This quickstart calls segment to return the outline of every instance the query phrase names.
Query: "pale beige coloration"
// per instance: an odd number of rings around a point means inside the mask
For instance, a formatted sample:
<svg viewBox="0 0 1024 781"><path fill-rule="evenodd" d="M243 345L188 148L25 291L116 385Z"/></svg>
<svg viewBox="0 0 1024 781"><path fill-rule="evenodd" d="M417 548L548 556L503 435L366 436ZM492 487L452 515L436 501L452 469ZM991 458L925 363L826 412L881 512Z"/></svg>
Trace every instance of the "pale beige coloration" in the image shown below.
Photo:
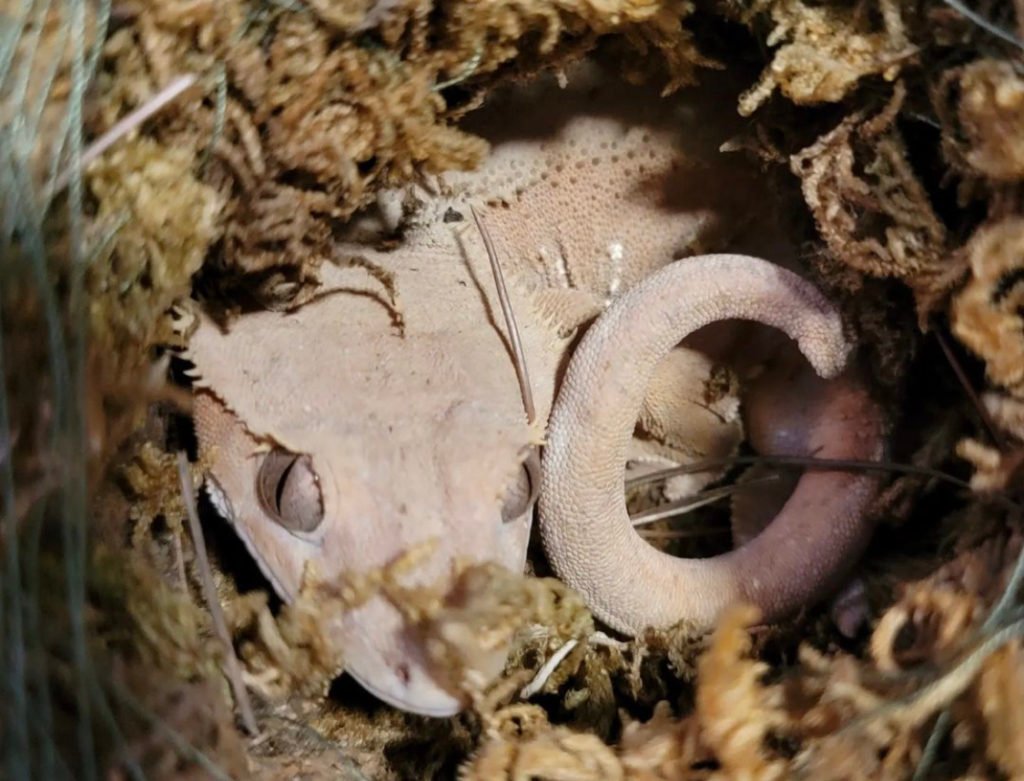
<svg viewBox="0 0 1024 781"><path fill-rule="evenodd" d="M449 577L456 558L495 560L516 571L524 567L530 514L502 521L503 496L517 484L530 447L540 441L542 430L527 424L513 366L491 315L499 309L487 285L490 273L481 247L472 244L462 263L454 240L448 247L394 254L387 268L398 275L405 336L397 330L380 284L359 267L324 269L324 295L291 314L267 312L243 316L224 334L206 320L191 341L189 356L198 365L196 419L200 440L214 458L209 483L215 500L283 599L290 601L297 596L307 561L328 582L346 572L359 572L387 565L420 544L437 539L440 552L422 564L410 585ZM382 596L351 612L337 631L348 671L382 699L420 712L442 715L456 711L462 703L430 674L416 632ZM323 507L323 521L311 532L291 532L269 516L257 496L257 474L270 445L311 456ZM553 371L542 372L541 358L558 350L548 328L524 317L519 332L538 369L538 397L548 399ZM514 300L521 312L529 303Z"/></svg>
<svg viewBox="0 0 1024 781"><path fill-rule="evenodd" d="M699 249L702 240L723 223L739 225L765 197L716 148L734 132L720 85L664 101L653 91L613 83L589 69L574 69L564 90L547 77L539 86L520 87L472 117L470 125L494 143L493 154L478 173L451 175L381 202L404 209L402 242L389 253L350 242L337 247L337 264L326 266L320 295L294 312L247 313L223 331L204 315L187 353L195 368L197 434L212 463L208 484L211 495L283 600L294 600L309 565L323 581L389 564L428 540L437 541L436 553L403 581L409 585L449 583L459 563L496 562L517 571L523 567L532 509L526 460L541 439L575 330L655 269ZM329 629L344 651L346 670L382 700L410 711L439 716L455 713L467 702L462 691L429 663L418 627L407 625L400 610L379 595ZM727 455L742 438L736 395L708 390L722 383L713 360L677 347L672 358L646 373L656 375L641 419L657 450L649 457L679 461ZM537 418L528 423L487 256L467 210L477 207L497 242L525 350ZM274 446L303 457L264 480ZM497 675L500 659L490 655L494 668L478 671L482 680ZM647 458L639 445L630 456ZM663 399L673 388L682 398Z"/></svg>
<svg viewBox="0 0 1024 781"><path fill-rule="evenodd" d="M560 577L582 593L596 616L620 631L636 633L648 626L669 626L685 619L708 629L727 606L745 600L760 606L767 621L778 618L828 593L848 570L871 536L862 516L877 488L876 476L832 470L806 474L769 526L735 551L708 559L678 559L650 547L636 534L627 515L622 489L627 447L651 375L667 352L684 337L707 324L726 319L750 319L779 329L795 340L814 369L825 379L840 376L850 350L838 313L815 288L791 272L757 258L735 255L714 255L682 260L661 269L617 300L588 331L574 353L552 414L543 458L540 515L546 552ZM784 366L769 373L749 415L752 438L762 451L783 455L816 455L823 458L879 459L882 454L882 417L862 386L849 375L821 384L799 367L794 373ZM776 425L788 417L798 425Z"/></svg>

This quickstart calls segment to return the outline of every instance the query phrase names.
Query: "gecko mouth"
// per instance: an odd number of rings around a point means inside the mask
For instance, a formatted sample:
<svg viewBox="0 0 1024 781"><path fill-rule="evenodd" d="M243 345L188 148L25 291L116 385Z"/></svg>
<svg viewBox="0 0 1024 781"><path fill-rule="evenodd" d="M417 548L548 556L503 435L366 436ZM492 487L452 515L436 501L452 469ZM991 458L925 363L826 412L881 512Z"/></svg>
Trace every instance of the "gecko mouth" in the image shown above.
<svg viewBox="0 0 1024 781"><path fill-rule="evenodd" d="M437 718L446 718L456 715L465 708L465 702L439 689L433 696L433 702L427 703L420 699L403 696L389 689L375 685L369 677L360 675L357 671L349 669L345 671L368 692L381 701L393 707L419 715ZM418 674L407 669L406 673L410 678L403 681L411 684L412 677Z"/></svg>
<svg viewBox="0 0 1024 781"><path fill-rule="evenodd" d="M345 656L345 672L371 695L395 708L425 716L444 718L455 715L467 706L467 698L456 690L443 671L431 663L421 640L398 610L379 594L347 614L345 632L339 640Z"/></svg>

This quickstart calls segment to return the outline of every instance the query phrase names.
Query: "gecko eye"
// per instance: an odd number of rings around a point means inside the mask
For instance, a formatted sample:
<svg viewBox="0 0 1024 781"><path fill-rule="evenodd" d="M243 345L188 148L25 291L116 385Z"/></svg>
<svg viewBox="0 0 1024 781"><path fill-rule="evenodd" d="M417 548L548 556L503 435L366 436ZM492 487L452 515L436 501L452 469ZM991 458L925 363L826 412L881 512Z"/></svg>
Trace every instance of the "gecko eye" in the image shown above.
<svg viewBox="0 0 1024 781"><path fill-rule="evenodd" d="M265 456L257 477L257 494L264 511L287 530L295 532L312 532L322 522L324 512L318 477L312 467L311 459L308 455L292 453L276 447Z"/></svg>
<svg viewBox="0 0 1024 781"><path fill-rule="evenodd" d="M506 488L501 511L502 520L506 522L513 521L521 517L532 508L538 494L540 482L540 468L538 452L536 448L532 448L529 455L521 464L515 477Z"/></svg>

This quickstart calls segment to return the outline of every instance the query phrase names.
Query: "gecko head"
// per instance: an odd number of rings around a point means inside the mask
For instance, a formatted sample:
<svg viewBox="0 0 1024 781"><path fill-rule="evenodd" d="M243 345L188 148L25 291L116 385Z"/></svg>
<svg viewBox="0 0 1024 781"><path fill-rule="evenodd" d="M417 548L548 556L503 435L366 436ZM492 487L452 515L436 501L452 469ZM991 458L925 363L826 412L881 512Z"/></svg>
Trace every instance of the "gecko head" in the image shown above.
<svg viewBox="0 0 1024 781"><path fill-rule="evenodd" d="M465 564L495 563L522 572L538 480L533 434L521 415L503 415L487 403L459 402L423 415L421 407L379 424L372 416L347 418L348 426L284 425L276 430L291 432L286 444L253 432L214 395L199 390L193 412L200 443L212 458L206 486L216 508L231 524L279 596L289 604L298 598L310 573L331 592L369 584L370 598L339 615L326 610L324 633L339 650L347 672L368 691L390 705L418 714L445 718L468 704L461 685L431 653L430 619L419 611L427 603L444 610L461 600L456 582ZM507 646L459 649L475 681L492 681L503 669ZM383 571L386 588L375 589L371 580ZM471 634L458 636L463 643L476 641Z"/></svg>

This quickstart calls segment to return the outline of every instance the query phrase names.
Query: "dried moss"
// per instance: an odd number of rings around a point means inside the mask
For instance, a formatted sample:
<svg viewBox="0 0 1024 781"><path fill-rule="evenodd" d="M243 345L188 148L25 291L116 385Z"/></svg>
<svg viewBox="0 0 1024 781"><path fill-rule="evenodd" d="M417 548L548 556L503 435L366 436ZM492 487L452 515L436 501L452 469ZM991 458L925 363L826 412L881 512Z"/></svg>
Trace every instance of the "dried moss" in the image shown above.
<svg viewBox="0 0 1024 781"><path fill-rule="evenodd" d="M1009 62L991 59L979 59L961 68L951 69L945 73L942 82L943 86L956 85L959 99L954 101L955 122L953 116L947 119L950 123L942 137L947 156L963 171L1001 183L1024 180L1024 144L1018 131L1024 122L1024 80Z"/></svg>
<svg viewBox="0 0 1024 781"><path fill-rule="evenodd" d="M96 631L129 662L118 673L120 686L148 693L145 705L236 774L358 774L336 748L345 743L384 776L410 768L443 775L474 744L480 751L461 769L465 778L907 778L920 758L928 721L945 703L955 703L946 775L1020 775L1021 653L1018 641L987 657L976 677L958 681L942 698L889 711L884 706L919 689L918 665L949 670L970 650L970 637L1003 587L1017 548L1001 536L1009 521L980 502L949 524L957 545L947 566L922 583L906 585L875 628L869 652L802 649L798 665L775 664L766 682L764 662L751 659L743 612L725 620L698 664L701 642L684 628L652 633L625 647L595 641L593 621L576 597L553 581L500 580L471 572L472 604L427 606L408 600L440 640L439 657L473 663L472 630L482 623L503 639L525 622L503 691L478 693L486 724L436 726L355 704L323 704L323 691L341 664L320 640L322 606L310 601L275 616L263 597L239 596L225 578L222 591L262 706L266 744L244 747L231 722L205 615L197 609L190 551L179 530L182 513L167 455L150 447L120 474L132 502L135 554L157 562L163 581L144 568L97 565L108 577L93 596L102 616L129 615ZM451 124L504 78L529 73L591 48L602 36L637 78L656 73L669 90L692 81L697 67L712 65L684 21L695 10L688 2L529 0L505 3L315 0L302 7L202 0L127 5L103 49L103 73L86 121L94 138L182 72L200 75L200 87L110 150L88 171L89 232L102 251L87 270L92 336L90 408L97 453L112 451L139 422L140 403L160 393L160 379L147 378L153 345L177 343L166 310L188 293L191 277L202 267L199 289L230 304L293 305L310 293L340 225L385 186L405 184L427 173L472 166L487 149ZM1023 432L1019 305L1022 87L1015 61L982 33L932 8L933 30L907 5L760 0L732 13L770 50L770 62L738 106L762 132L772 122L788 130L774 157L789 158L826 252L819 261L826 277L855 297L875 298L873 277L898 280L913 291L922 325L949 316L956 336L982 359L994 390L984 402L1006 440L992 444L978 431L959 448L977 469L973 484L980 492L1013 491L1020 487ZM47 428L45 404L53 389L32 370L19 377L8 371L17 424L0 451L14 450L24 483L43 486L13 511L18 519L47 494L53 455L33 449ZM27 284L4 277L5 354L24 367L39 365L38 327L44 305ZM196 769L195 760L136 714L121 759L169 776ZM897 379L913 369L905 333L868 306L859 323ZM905 119L920 113L935 125L948 168L929 180L908 150ZM41 51L58 63L58 84L41 120L51 137L64 115L69 75L54 18L44 20ZM547 680L535 706L508 704L520 684L570 638L580 643ZM934 419L912 460L934 466L948 459L958 435ZM928 489L908 477L889 490L888 519L903 522ZM960 205L980 204L981 218L949 217L936 205L935 180L959 188ZM831 127L803 148L801 115L784 113L786 101L805 107L834 103L807 125ZM612 748L621 706L640 712L665 699L648 722L628 721ZM58 219L46 226L59 257L66 257L67 228ZM410 753L431 741L435 752L417 766ZM881 107L877 89L894 82L893 99ZM40 181L49 162L39 155L31 169ZM936 117L928 115L916 92L929 94Z"/></svg>
<svg viewBox="0 0 1024 781"><path fill-rule="evenodd" d="M431 15L418 3L314 3L312 13L245 3L171 2L138 14L132 23L111 36L105 50L110 75L95 130L101 130L183 71L206 75L207 98L170 111L153 128L154 137L169 148L189 149L202 164L191 167L222 196L225 211L214 287L237 283L271 306L302 299L315 283L317 266L332 255L332 238L337 225L371 200L379 187L405 183L419 175L474 166L485 152L484 142L449 126L450 108L438 86L447 81L486 78L527 48L541 61L557 59L567 40L581 38L575 49L612 30L626 30L635 42L665 54L670 64L670 87L692 80L694 66L703 63L681 21L691 6L634 0L612 3L523 1L516 3L454 3ZM356 34L378 19L380 40Z"/></svg>
<svg viewBox="0 0 1024 781"><path fill-rule="evenodd" d="M740 113L749 115L765 102L776 88L797 105L840 101L866 76L880 75L890 82L897 77L902 67L917 49L908 39L901 5L893 0L879 0L878 8L879 25L865 5L810 5L797 0L755 0L744 10L743 17L749 24L760 14L770 14L772 28L765 41L769 47L781 44L757 84L740 99Z"/></svg>
<svg viewBox="0 0 1024 781"><path fill-rule="evenodd" d="M805 199L814 216L818 230L834 258L853 272L879 277L897 277L909 285L917 297L919 318L924 324L954 280L958 268L949 269L946 230L933 211L929 197L910 166L905 143L893 123L906 92L900 87L887 108L869 120L862 111L855 113L790 159L792 170L801 180Z"/></svg>
<svg viewBox="0 0 1024 781"><path fill-rule="evenodd" d="M1024 317L1022 313L1024 286L1019 279L1024 253L1024 216L1006 219L979 229L965 249L972 272L968 282L958 294L952 308L953 330L962 341L985 359L988 377L993 382L1019 395L1024 392Z"/></svg>

